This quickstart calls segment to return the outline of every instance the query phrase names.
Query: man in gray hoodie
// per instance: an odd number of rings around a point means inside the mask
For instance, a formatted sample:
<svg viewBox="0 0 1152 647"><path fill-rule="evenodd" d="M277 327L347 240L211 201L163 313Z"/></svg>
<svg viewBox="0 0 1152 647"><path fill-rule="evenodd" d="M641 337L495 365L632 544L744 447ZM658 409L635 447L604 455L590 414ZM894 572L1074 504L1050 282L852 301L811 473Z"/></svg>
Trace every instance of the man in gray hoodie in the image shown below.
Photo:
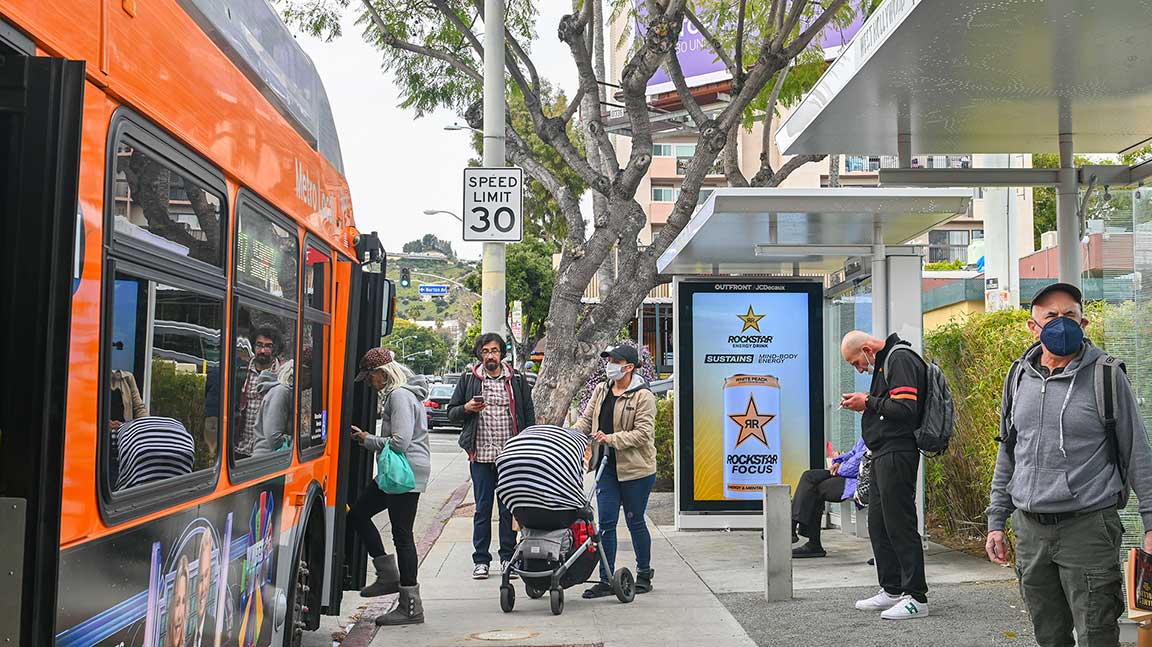
<svg viewBox="0 0 1152 647"><path fill-rule="evenodd" d="M1011 516L1016 538L1016 566L1021 592L1034 625L1036 640L1041 647L1116 646L1119 639L1117 620L1124 611L1119 553L1123 529L1117 510L1126 505L1130 488L1135 490L1145 531L1143 548L1152 552L1152 548L1152 452L1131 386L1120 364L1085 339L1081 291L1073 285L1058 283L1042 289L1033 299L1029 329L1038 340L1014 365L1004 385L1000 445L992 484L986 550L993 563L1007 564L1006 521Z"/></svg>

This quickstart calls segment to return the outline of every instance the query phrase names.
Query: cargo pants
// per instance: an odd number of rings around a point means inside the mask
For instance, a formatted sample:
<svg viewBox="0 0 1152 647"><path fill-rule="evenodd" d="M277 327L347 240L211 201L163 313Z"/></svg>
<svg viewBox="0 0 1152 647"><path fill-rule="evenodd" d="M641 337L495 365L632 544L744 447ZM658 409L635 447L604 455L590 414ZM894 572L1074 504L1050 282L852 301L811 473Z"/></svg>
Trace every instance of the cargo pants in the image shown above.
<svg viewBox="0 0 1152 647"><path fill-rule="evenodd" d="M1020 591L1033 623L1037 643L1042 647L1117 647L1119 639L1118 620L1125 608L1122 592L1122 576L1119 558L1123 527L1116 509L1089 513L1047 525L1019 511L1014 512L1012 525L1016 538L1016 570L1020 585ZM1073 638L1073 628L1079 641Z"/></svg>

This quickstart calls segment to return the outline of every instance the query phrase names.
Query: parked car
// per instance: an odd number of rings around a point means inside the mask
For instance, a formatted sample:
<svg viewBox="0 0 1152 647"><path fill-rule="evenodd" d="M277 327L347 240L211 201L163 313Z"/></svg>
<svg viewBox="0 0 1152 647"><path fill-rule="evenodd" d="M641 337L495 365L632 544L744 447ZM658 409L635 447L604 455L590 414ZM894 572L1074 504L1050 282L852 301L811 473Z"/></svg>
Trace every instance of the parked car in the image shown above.
<svg viewBox="0 0 1152 647"><path fill-rule="evenodd" d="M667 378L655 380L650 383L650 389L658 398L663 397L674 391L674 376L670 376Z"/></svg>
<svg viewBox="0 0 1152 647"><path fill-rule="evenodd" d="M460 380L462 373L449 373L442 376L442 383L450 385L454 385Z"/></svg>
<svg viewBox="0 0 1152 647"><path fill-rule="evenodd" d="M433 384L428 397L424 403L428 418L428 424L429 432L439 427L445 427L449 425L447 406L456 387L450 384Z"/></svg>

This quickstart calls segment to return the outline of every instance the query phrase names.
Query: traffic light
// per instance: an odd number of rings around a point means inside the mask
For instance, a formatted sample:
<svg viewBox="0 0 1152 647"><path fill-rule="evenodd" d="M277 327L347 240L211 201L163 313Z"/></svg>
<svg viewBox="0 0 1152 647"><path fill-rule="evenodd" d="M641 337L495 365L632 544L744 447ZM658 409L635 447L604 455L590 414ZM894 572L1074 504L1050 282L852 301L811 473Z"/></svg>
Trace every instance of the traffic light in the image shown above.
<svg viewBox="0 0 1152 647"><path fill-rule="evenodd" d="M411 282L410 269L406 268L401 268L400 279L400 286L403 288L410 288Z"/></svg>

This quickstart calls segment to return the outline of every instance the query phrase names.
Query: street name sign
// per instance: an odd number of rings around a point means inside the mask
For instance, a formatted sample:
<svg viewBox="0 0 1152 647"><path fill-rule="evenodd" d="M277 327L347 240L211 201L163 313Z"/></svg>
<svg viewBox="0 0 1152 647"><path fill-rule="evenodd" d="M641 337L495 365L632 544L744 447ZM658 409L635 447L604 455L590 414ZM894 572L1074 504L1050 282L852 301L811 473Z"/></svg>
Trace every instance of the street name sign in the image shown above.
<svg viewBox="0 0 1152 647"><path fill-rule="evenodd" d="M518 168L490 168L470 167L464 169L463 235L464 241L498 242L520 242L523 237L523 171Z"/></svg>
<svg viewBox="0 0 1152 647"><path fill-rule="evenodd" d="M437 285L423 284L418 287L419 294L424 295L439 296L448 295L448 285Z"/></svg>

